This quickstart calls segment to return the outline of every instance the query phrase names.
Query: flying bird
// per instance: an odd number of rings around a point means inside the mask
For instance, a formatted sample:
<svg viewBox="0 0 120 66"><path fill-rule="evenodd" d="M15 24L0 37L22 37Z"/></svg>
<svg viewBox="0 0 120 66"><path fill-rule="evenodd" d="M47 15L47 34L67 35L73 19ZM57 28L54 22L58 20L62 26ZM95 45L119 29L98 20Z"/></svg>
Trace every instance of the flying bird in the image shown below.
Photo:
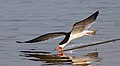
<svg viewBox="0 0 120 66"><path fill-rule="evenodd" d="M70 41L78 38L82 37L82 36L95 35L95 34L97 30L88 30L89 27L94 23L95 23L95 21L99 13L99 11L97 11L85 19L77 22L74 24L70 32L59 32L49 33L42 35L30 40L22 42L20 41L15 41L18 43L31 43L44 41L50 39L57 38L55 37L65 36L65 37L53 51L60 49L59 50L59 54L63 55L61 54L63 54L62 49L68 44L69 44Z"/></svg>

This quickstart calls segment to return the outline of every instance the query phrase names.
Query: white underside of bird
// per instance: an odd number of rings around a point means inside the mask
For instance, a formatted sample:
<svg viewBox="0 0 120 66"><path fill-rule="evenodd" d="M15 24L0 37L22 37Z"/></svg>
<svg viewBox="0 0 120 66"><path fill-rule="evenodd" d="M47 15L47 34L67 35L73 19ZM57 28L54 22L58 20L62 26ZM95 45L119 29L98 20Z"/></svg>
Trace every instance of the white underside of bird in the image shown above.
<svg viewBox="0 0 120 66"><path fill-rule="evenodd" d="M58 46L63 48L69 43L71 43L69 42L75 39L77 39L83 36L93 35L96 31L97 30L84 30L83 32L74 34L70 34L70 37L68 41L66 41L68 42L62 45L60 45Z"/></svg>

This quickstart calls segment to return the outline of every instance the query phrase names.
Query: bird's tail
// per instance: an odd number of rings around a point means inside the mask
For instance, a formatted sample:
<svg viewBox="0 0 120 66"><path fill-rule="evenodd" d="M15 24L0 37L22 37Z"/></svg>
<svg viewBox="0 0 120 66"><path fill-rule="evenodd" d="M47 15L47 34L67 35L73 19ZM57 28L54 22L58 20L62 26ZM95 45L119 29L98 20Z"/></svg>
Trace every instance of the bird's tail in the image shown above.
<svg viewBox="0 0 120 66"><path fill-rule="evenodd" d="M86 31L86 32L85 36L94 35L96 34L97 30L96 28L96 30L92 30Z"/></svg>
<svg viewBox="0 0 120 66"><path fill-rule="evenodd" d="M97 33L98 29L94 29L96 30L91 30L93 31L93 35L95 35Z"/></svg>
<svg viewBox="0 0 120 66"><path fill-rule="evenodd" d="M96 30L91 30L93 31L92 34L93 35L95 35L98 30L99 29L94 29Z"/></svg>

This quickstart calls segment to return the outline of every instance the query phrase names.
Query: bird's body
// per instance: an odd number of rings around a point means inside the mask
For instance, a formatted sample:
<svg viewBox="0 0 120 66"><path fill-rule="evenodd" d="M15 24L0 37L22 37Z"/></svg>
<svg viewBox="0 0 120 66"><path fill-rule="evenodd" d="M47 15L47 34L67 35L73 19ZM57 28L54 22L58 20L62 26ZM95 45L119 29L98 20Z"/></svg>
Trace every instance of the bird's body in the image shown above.
<svg viewBox="0 0 120 66"><path fill-rule="evenodd" d="M57 50L55 49L60 49L60 53L62 54L62 48L63 48L71 41L78 38L83 37L81 36L94 35L96 32L96 30L88 30L89 27L93 24L97 17L99 13L99 11L96 11L96 12L87 18L81 21L75 23L73 26L72 30L69 32L57 32L45 34L31 40L25 41L26 42L15 41L18 43L30 43L39 42L47 40L51 38L55 38L60 36L64 36L65 34L65 38L60 42L58 47L54 49Z"/></svg>
<svg viewBox="0 0 120 66"><path fill-rule="evenodd" d="M68 36L65 36L68 37L68 41L65 37L64 40L62 41L60 41L62 42L58 45L63 48L71 41L75 39L77 39L83 36L92 35L96 33L96 30L84 30L83 32L74 34L70 33L68 33ZM67 42L64 42L65 41Z"/></svg>

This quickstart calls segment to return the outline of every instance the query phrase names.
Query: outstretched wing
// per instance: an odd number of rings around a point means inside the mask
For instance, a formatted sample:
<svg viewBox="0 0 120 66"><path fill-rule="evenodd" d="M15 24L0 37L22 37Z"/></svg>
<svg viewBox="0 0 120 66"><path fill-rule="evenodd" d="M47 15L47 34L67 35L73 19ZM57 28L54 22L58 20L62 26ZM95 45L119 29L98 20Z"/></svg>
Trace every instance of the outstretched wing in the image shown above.
<svg viewBox="0 0 120 66"><path fill-rule="evenodd" d="M31 43L44 41L50 39L52 39L58 37L63 36L67 34L66 32L56 32L54 33L50 33L42 35L31 40L26 41L22 42L20 41L16 41L16 43Z"/></svg>
<svg viewBox="0 0 120 66"><path fill-rule="evenodd" d="M74 33L78 33L79 31L79 33L86 29L87 29L93 24L97 17L99 13L99 11L96 11L96 12L87 18L81 21L77 22L74 24L71 32Z"/></svg>

